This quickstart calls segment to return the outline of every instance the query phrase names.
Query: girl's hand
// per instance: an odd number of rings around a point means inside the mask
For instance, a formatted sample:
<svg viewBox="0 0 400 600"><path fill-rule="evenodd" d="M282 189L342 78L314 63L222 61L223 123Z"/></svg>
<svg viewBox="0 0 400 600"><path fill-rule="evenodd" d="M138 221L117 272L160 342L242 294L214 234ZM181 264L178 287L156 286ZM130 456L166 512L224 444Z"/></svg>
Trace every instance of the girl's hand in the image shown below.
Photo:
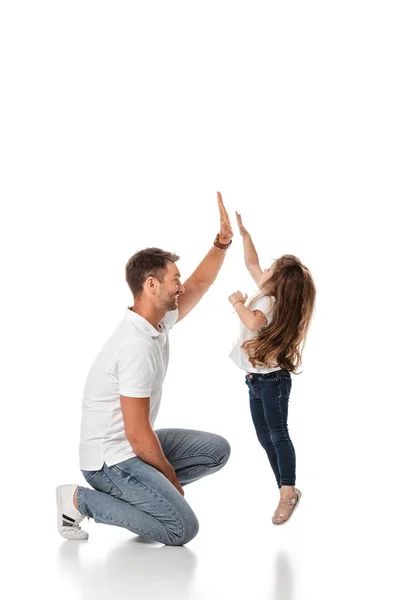
<svg viewBox="0 0 400 600"><path fill-rule="evenodd" d="M223 203L222 197L220 192L217 192L217 197L220 216L220 226L219 241L224 244L228 244L233 236L233 232L228 214Z"/></svg>
<svg viewBox="0 0 400 600"><path fill-rule="evenodd" d="M229 296L229 300L232 305L234 305L237 301L241 301L244 305L247 300L248 296L246 293L243 297L243 294L239 291L236 292Z"/></svg>
<svg viewBox="0 0 400 600"><path fill-rule="evenodd" d="M237 222L240 234L244 237L247 235L249 235L249 233L245 227L243 225L241 215L236 211L235 210Z"/></svg>

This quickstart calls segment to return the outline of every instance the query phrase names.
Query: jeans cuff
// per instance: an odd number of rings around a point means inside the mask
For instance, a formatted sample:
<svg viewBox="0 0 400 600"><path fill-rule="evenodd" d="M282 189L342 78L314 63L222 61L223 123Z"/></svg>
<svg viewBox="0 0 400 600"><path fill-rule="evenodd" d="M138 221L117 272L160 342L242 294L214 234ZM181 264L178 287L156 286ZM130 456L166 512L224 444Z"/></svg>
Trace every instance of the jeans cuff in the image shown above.
<svg viewBox="0 0 400 600"><path fill-rule="evenodd" d="M84 500L84 496L85 488L78 486L77 497L77 503L79 512L83 515L87 517L92 516L91 514L88 514L88 508Z"/></svg>

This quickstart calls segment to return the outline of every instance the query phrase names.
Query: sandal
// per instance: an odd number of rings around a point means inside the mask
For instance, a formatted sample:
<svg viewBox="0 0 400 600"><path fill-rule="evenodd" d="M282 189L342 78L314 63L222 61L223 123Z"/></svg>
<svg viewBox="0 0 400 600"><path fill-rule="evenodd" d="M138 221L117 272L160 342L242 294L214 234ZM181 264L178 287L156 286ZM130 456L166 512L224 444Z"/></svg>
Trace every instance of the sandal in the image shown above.
<svg viewBox="0 0 400 600"><path fill-rule="evenodd" d="M299 489L295 488L297 498L292 498L288 500L280 502L278 506L282 506L293 505L293 509L289 514L286 519L280 522L274 522L275 519L284 517L283 513L279 513L277 508L272 517L272 524L278 526L287 523L296 509L300 501L302 494Z"/></svg>

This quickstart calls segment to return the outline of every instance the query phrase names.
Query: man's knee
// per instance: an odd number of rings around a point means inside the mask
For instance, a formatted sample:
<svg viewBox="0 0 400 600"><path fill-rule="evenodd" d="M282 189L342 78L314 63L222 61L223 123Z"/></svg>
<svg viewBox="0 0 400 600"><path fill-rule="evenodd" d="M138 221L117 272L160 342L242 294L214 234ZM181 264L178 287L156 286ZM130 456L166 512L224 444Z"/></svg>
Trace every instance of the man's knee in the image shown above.
<svg viewBox="0 0 400 600"><path fill-rule="evenodd" d="M218 442L217 446L218 450L218 463L222 466L224 466L227 462L230 456L231 450L230 444L229 443L226 439L221 436L218 436Z"/></svg>
<svg viewBox="0 0 400 600"><path fill-rule="evenodd" d="M186 520L184 526L181 544L185 544L191 541L197 534L199 530L199 523L196 514L192 513L191 517Z"/></svg>
<svg viewBox="0 0 400 600"><path fill-rule="evenodd" d="M179 520L173 528L168 531L169 542L166 544L169 545L178 546L186 544L192 540L197 534L199 530L199 523L197 518L193 511L179 518Z"/></svg>

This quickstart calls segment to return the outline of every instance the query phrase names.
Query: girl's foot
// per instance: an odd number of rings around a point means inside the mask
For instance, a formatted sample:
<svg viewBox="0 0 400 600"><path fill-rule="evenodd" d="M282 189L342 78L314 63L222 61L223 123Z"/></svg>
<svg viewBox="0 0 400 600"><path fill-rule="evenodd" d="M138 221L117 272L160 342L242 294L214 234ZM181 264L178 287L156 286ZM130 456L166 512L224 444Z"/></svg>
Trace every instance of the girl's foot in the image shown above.
<svg viewBox="0 0 400 600"><path fill-rule="evenodd" d="M295 488L295 495L287 499L281 498L277 508L274 513L272 517L272 523L275 525L282 525L288 521L297 507L300 501L301 495L302 495L299 489Z"/></svg>

